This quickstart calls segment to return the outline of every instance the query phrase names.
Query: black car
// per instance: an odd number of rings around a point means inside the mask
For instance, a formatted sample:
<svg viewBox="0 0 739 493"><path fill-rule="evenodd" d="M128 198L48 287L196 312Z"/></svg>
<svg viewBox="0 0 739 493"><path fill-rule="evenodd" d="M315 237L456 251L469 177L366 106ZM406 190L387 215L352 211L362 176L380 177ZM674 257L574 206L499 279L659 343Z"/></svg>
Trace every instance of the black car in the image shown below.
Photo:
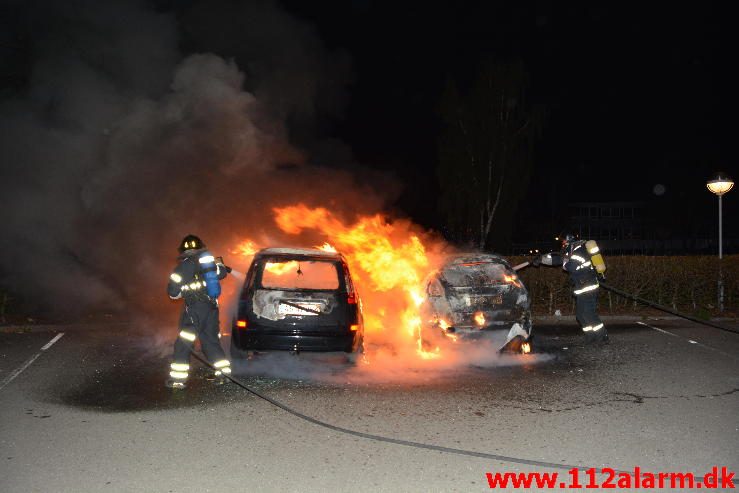
<svg viewBox="0 0 739 493"><path fill-rule="evenodd" d="M297 352L306 351L345 352L352 361L362 352L364 331L360 300L354 287L346 261L341 254L317 249L267 248L256 253L249 270L239 299L237 315L232 326L231 353L233 358L246 358L248 352L277 350Z"/></svg>
<svg viewBox="0 0 739 493"><path fill-rule="evenodd" d="M503 258L494 254L471 253L452 256L445 263L442 268L426 281L426 298L421 308L426 322L423 328L423 339L427 347L442 343L447 338L457 340L486 338L492 340L501 350L513 352L529 352L532 327L529 296L525 286L509 263Z"/></svg>

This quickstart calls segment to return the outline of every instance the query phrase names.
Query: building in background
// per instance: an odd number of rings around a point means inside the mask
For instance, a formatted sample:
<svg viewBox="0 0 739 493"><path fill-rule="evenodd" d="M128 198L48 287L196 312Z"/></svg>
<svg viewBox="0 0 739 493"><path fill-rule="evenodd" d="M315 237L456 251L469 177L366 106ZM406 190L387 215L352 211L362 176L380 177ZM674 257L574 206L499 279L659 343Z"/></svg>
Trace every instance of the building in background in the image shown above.
<svg viewBox="0 0 739 493"><path fill-rule="evenodd" d="M644 239L644 231L645 205L641 202L582 202L569 205L570 213L569 225L572 232L578 233L581 238L585 238L611 242L631 242Z"/></svg>
<svg viewBox="0 0 739 493"><path fill-rule="evenodd" d="M675 228L666 235L663 226L668 218L662 217L665 213L644 202L580 202L569 205L569 225L571 230L584 238L597 240L603 249L612 255L628 255L632 254L651 255L680 254L711 254L717 249L717 238L706 235L706 237L691 237L685 232ZM732 251L736 251L737 239L725 241L725 249L727 245Z"/></svg>
<svg viewBox="0 0 739 493"><path fill-rule="evenodd" d="M619 202L581 202L569 204L567 217L564 221L569 231L576 233L582 238L596 240L607 255L667 255L714 254L717 250L717 233L712 234L713 225L708 225L695 235L680 227L680 213L657 203L637 201ZM555 247L554 237L557 233L544 224L537 224L532 232L538 240L512 244L511 254L524 255L533 250L550 251ZM739 238L724 238L724 251L732 253L739 251Z"/></svg>

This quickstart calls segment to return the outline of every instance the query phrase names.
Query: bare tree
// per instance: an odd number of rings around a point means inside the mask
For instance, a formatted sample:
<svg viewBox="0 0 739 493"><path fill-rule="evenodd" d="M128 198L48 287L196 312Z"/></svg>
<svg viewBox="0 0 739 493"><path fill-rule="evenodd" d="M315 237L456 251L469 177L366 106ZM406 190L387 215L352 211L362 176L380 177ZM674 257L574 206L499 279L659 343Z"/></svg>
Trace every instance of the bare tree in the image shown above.
<svg viewBox="0 0 739 493"><path fill-rule="evenodd" d="M467 94L461 94L455 82L449 82L441 106L445 129L440 142L438 174L442 191L440 204L448 231L455 240L469 242L482 249L486 248L497 223L506 223L501 218L504 214L510 220L527 185L533 156L533 144L541 126L541 112L526 100L527 76L521 62L510 64L484 64Z"/></svg>

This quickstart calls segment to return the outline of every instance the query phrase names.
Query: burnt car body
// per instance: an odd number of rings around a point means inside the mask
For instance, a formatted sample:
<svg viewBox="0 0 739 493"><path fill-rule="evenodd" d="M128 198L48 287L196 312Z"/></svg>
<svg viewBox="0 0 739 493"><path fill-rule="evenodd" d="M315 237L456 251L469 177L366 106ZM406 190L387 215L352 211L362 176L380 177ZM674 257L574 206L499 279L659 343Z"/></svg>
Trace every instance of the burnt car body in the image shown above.
<svg viewBox="0 0 739 493"><path fill-rule="evenodd" d="M355 290L346 261L340 254L316 249L268 248L256 253L249 269L238 303L237 313L232 326L231 352L233 358L245 358L249 351L280 350L298 352L302 351L343 352L353 356L362 352L364 331L360 300Z"/></svg>
<svg viewBox="0 0 739 493"><path fill-rule="evenodd" d="M426 297L422 306L422 314L427 322L423 328L423 340L429 345L437 344L447 336L457 339L474 339L487 338L493 340L501 350L516 352L529 352L531 336L531 317L528 291L509 263L497 254L456 254L447 260L443 267L428 279L426 285Z"/></svg>

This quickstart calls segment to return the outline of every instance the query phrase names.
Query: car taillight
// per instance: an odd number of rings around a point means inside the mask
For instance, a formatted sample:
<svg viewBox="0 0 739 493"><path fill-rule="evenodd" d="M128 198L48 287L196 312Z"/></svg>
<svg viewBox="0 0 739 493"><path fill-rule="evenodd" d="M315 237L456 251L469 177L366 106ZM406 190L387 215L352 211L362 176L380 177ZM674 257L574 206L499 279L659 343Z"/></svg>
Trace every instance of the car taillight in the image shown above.
<svg viewBox="0 0 739 493"><path fill-rule="evenodd" d="M354 293L351 293L347 294L347 303L350 304L356 304L357 302L356 296Z"/></svg>
<svg viewBox="0 0 739 493"><path fill-rule="evenodd" d="M359 326L358 324L354 324L350 326L350 330L353 331L357 331L359 330Z"/></svg>
<svg viewBox="0 0 739 493"><path fill-rule="evenodd" d="M236 322L236 326L240 328L246 328L247 326L247 321L245 320L239 320Z"/></svg>

